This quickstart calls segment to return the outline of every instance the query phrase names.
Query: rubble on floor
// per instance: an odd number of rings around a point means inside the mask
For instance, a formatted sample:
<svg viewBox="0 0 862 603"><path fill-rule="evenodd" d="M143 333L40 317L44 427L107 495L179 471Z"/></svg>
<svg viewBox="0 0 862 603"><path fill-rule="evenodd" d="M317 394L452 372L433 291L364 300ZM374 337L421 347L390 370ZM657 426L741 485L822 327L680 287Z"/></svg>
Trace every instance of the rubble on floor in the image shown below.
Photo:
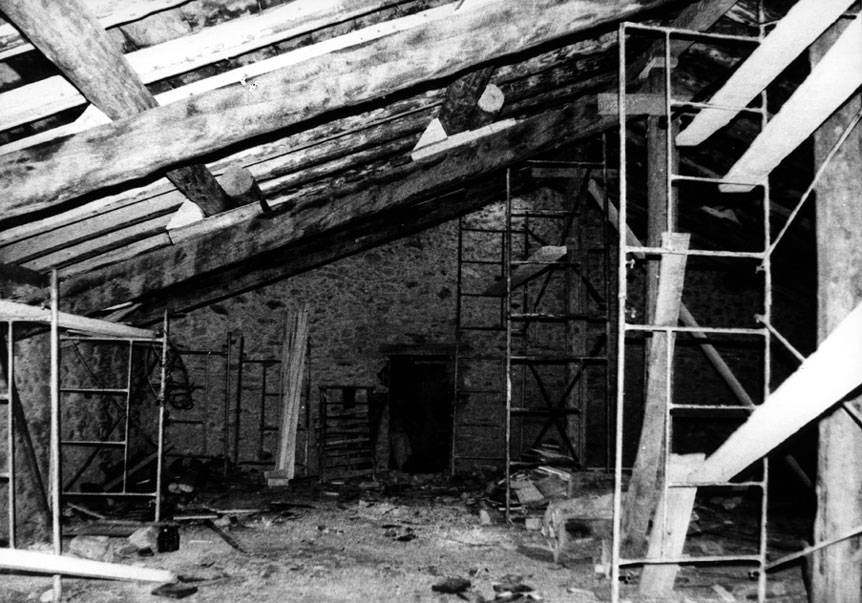
<svg viewBox="0 0 862 603"><path fill-rule="evenodd" d="M74 579L64 580L67 600L94 603L153 601L153 594L171 598L185 596L194 602L314 602L383 601L449 602L532 601L584 603L607 600L610 588L607 576L611 477L601 472L576 472L548 464L518 471L513 481L511 522L505 521L505 484L482 473L452 480L440 475L417 475L395 472L325 483L310 479L295 480L290 487L266 488L251 475L215 479L191 497L185 492L170 503L172 518L159 524L122 519L110 508L99 509L100 518L75 510L69 518L68 551L112 551L114 562L170 570L183 579L171 587ZM673 601L748 601L758 586L745 568L684 568L680 571ZM729 512L719 500L700 509L690 546L708 552L717 547L732 547L727 534L743 537L738 514L751 511L742 500ZM798 564L770 576L770 595L783 603L804 603L805 593ZM50 586L50 577L10 576L10 596L0 601L22 601L36 596ZM636 602L638 571L624 572L623 598ZM522 490L529 492L523 500L516 493Z"/></svg>

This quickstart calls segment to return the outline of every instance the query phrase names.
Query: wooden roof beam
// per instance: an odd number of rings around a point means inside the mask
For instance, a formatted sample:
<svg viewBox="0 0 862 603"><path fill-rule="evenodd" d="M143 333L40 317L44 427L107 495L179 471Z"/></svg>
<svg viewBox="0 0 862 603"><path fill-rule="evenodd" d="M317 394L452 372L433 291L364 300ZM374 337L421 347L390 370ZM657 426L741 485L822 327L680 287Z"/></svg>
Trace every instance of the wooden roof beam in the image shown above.
<svg viewBox="0 0 862 603"><path fill-rule="evenodd" d="M568 138L593 135L608 127L611 119L598 117L585 101L579 108L560 111L552 111L448 152L429 161L407 163L379 176L383 181L367 181L354 193L326 202L308 202L289 212L281 211L263 219L248 206L223 215L226 219L235 211L249 216L225 229L222 217L201 222L200 227L211 223L215 228L171 247L161 248L113 265L70 277L64 287L64 299L77 312L87 314L205 276L216 274L251 258L276 251L308 239L318 237L366 217L397 210L463 184L469 180L523 160ZM408 229L408 225L400 224L399 228Z"/></svg>
<svg viewBox="0 0 862 603"><path fill-rule="evenodd" d="M136 116L89 130L61 141L0 156L0 219L50 207L91 191L150 174L155 171L285 127L335 109L368 101L505 56L604 24L619 22L670 0L538 0L528 3L514 3L503 0L483 0L483 10L470 9L452 14L450 5L408 17L415 25L399 32L391 21L392 31L332 53L317 56L281 69L188 99L146 111ZM27 166L38 159L41 178L34 182ZM380 57L392 57L389 62L381 62Z"/></svg>
<svg viewBox="0 0 862 603"><path fill-rule="evenodd" d="M95 18L79 0L67 0L62 3L52 2L18 2L14 0L0 0L0 8L31 41L41 51L60 69L91 102L114 121L159 107L158 103L137 76L120 50L110 39ZM192 201L200 206L205 215L213 215L231 207L232 203L209 171L202 164L168 170L167 178ZM124 152L133 153L135 147L129 147Z"/></svg>

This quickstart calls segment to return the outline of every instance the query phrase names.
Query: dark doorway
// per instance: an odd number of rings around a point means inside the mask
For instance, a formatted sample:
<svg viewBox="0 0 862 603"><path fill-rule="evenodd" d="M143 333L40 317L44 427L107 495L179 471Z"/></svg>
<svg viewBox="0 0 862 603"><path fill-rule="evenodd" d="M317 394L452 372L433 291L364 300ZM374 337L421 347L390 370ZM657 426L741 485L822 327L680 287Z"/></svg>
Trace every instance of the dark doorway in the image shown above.
<svg viewBox="0 0 862 603"><path fill-rule="evenodd" d="M445 471L448 465L451 440L451 420L450 416L452 389L451 363L448 357L403 355L390 357L390 438L393 443L393 466L412 473L428 473ZM396 455L396 441L399 449ZM401 458L395 458L399 453Z"/></svg>

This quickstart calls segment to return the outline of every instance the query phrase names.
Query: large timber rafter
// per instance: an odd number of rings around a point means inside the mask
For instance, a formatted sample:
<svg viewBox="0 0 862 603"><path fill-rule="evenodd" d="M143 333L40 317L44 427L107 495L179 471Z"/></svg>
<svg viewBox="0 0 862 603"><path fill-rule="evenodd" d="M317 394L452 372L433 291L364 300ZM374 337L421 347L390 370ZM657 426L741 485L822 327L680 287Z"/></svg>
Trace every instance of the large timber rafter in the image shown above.
<svg viewBox="0 0 862 603"><path fill-rule="evenodd" d="M504 56L599 26L632 17L642 10L666 4L671 0L633 1L541 0L528 4L489 0L453 13L449 5L410 17L412 25L403 30L393 21L391 33L278 70L89 130L66 140L6 154L0 158L0 194L6 200L0 208L0 219L51 207L96 190L150 174L253 137L278 130L341 107L355 105ZM31 178L27 165L37 161L41 164L38 182Z"/></svg>

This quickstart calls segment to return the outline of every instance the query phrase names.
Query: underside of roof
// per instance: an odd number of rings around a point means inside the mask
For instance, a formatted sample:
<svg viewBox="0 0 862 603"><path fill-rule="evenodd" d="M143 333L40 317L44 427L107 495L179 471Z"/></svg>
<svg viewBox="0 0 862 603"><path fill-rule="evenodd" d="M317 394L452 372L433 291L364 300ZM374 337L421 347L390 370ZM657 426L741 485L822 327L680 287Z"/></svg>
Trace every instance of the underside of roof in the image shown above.
<svg viewBox="0 0 862 603"><path fill-rule="evenodd" d="M760 20L778 20L793 2L767 1L762 17L753 1L595 0L459 0L136 0L122 3L94 0L64 4L60 15L48 16L9 0L0 0L8 22L0 27L0 265L6 284L0 294L32 302L43 298L45 274L58 269L65 308L79 314L113 316L144 325L158 317L166 304L177 312L245 291L453 218L501 198L502 170L532 158L571 159L573 145L586 144L618 126L616 113L599 110L599 93L616 93L618 77L617 24L626 21L753 36ZM676 95L689 99L707 98L751 50L744 45L711 46L696 40L673 47ZM743 115L708 148L686 155L685 167L695 174L725 173L758 123ZM744 237L748 209L713 205L707 200L682 217L704 233ZM807 154L804 148L779 167L782 185L775 211L787 213L807 181ZM637 78L656 54L658 40L647 37L630 47L626 60L631 91L645 88ZM807 60L789 66L770 98L778 107L806 74ZM447 138L433 153L410 154L435 117ZM476 103L489 88L503 104ZM643 144L636 124L631 135Z"/></svg>

